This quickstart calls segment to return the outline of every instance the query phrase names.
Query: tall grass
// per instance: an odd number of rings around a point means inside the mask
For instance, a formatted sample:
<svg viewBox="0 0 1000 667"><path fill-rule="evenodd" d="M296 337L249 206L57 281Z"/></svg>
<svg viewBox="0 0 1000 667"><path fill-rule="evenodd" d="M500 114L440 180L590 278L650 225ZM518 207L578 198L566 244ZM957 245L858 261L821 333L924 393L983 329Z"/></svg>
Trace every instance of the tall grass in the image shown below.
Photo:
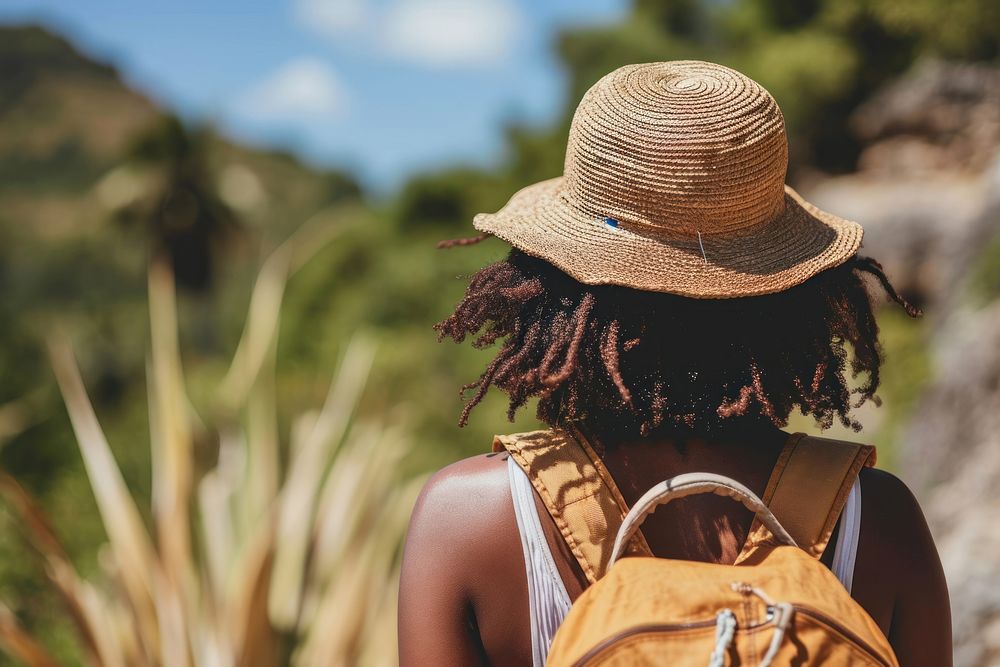
<svg viewBox="0 0 1000 667"><path fill-rule="evenodd" d="M178 327L173 277L166 266L154 263L149 270L150 343L147 373L153 492L149 528L124 481L91 404L68 340L56 334L47 341L51 360L108 538L101 560L101 573L91 580L80 578L39 506L14 478L0 472L0 491L21 524L77 632L89 665L122 666L390 665L396 661L395 620L399 544L421 480L401 481L394 471L408 444L399 427L356 418L356 407L375 351L368 339L356 337L348 346L322 407L295 416L287 438L278 433L275 379L275 354L281 303L288 277L331 237L328 221L318 217L267 258L254 287L244 333L207 419L196 413L186 393L177 333ZM56 664L42 644L24 631L8 608L0 603L0 648L32 667ZM197 467L206 440L213 443L214 462L205 469Z"/></svg>

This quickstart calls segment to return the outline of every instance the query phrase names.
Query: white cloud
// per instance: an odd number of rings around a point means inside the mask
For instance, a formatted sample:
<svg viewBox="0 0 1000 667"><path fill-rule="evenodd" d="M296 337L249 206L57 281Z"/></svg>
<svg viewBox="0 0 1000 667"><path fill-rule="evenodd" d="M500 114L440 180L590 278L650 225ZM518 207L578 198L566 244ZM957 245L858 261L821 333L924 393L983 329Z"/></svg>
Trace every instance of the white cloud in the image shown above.
<svg viewBox="0 0 1000 667"><path fill-rule="evenodd" d="M311 58L301 58L287 63L251 89L240 102L241 110L250 117L263 120L295 120L334 115L345 110L347 99L346 91L335 73L324 61Z"/></svg>
<svg viewBox="0 0 1000 667"><path fill-rule="evenodd" d="M364 26L369 18L369 0L296 0L294 7L295 16L299 23L308 28L326 36L339 36L344 33L356 30Z"/></svg>
<svg viewBox="0 0 1000 667"><path fill-rule="evenodd" d="M427 67L479 67L493 65L508 56L513 49L522 26L522 17L513 0L296 0L293 5L295 20L304 28L333 39L347 39L368 46L385 55Z"/></svg>
<svg viewBox="0 0 1000 667"><path fill-rule="evenodd" d="M436 67L464 67L489 65L501 60L510 53L520 28L521 18L511 0L396 0L381 19L382 31L380 43L392 55L424 65Z"/></svg>

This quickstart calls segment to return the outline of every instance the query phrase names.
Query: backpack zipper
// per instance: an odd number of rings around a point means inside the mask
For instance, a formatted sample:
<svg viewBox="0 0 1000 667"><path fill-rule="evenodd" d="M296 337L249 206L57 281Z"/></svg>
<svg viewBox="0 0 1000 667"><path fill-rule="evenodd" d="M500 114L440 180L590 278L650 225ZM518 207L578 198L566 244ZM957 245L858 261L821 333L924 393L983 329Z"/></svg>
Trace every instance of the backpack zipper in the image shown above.
<svg viewBox="0 0 1000 667"><path fill-rule="evenodd" d="M650 624L629 628L603 640L588 651L574 663L574 667L582 667L595 658L606 649L616 643L638 635L708 628L716 626L716 619L672 624ZM795 612L813 618L847 639L881 665L885 667L892 667L870 645L853 632L823 613L805 606L793 605ZM765 621L741 628L743 630L752 630L769 624L773 610L768 608L768 617Z"/></svg>
<svg viewBox="0 0 1000 667"><path fill-rule="evenodd" d="M715 619L672 624L650 624L633 627L622 631L603 640L585 653L579 660L574 663L574 667L581 667L615 643L638 635L715 627L716 623Z"/></svg>
<svg viewBox="0 0 1000 667"><path fill-rule="evenodd" d="M886 667L891 667L891 664L885 660L865 641L852 631L842 625L838 622L822 612L805 606L793 605L796 612L812 618L822 623L846 638L861 649L880 664Z"/></svg>

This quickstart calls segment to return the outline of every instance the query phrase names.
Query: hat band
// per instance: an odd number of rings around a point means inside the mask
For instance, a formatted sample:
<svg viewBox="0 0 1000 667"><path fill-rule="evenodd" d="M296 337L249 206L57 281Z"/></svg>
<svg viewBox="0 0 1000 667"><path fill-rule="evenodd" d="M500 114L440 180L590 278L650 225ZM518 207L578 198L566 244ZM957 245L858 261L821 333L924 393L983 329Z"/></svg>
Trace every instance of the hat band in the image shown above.
<svg viewBox="0 0 1000 667"><path fill-rule="evenodd" d="M564 189L557 195L569 207L584 217L592 218L596 223L662 242L683 243L693 242L695 247L699 247L703 240L734 240L755 235L772 223L785 212L787 205L787 195L783 194L774 210L765 218L746 226L736 228L720 229L717 221L706 219L701 225L688 219L681 225L668 225L651 222L632 213L623 214L612 209L601 209L577 202L571 191Z"/></svg>

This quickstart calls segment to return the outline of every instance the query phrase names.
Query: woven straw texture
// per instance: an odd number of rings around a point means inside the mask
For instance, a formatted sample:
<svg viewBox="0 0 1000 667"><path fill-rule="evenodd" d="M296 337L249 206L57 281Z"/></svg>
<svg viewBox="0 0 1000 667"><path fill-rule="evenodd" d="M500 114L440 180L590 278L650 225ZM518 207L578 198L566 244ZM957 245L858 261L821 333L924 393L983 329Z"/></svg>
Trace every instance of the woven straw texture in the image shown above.
<svg viewBox="0 0 1000 667"><path fill-rule="evenodd" d="M784 184L788 155L783 117L773 97L757 83L732 69L698 60L624 66L601 79L584 95L571 124L563 176L523 188L497 213L476 215L474 226L551 263L583 283L616 285L699 298L730 298L760 295L784 290L844 261L857 252L863 235L860 225L817 209Z"/></svg>

